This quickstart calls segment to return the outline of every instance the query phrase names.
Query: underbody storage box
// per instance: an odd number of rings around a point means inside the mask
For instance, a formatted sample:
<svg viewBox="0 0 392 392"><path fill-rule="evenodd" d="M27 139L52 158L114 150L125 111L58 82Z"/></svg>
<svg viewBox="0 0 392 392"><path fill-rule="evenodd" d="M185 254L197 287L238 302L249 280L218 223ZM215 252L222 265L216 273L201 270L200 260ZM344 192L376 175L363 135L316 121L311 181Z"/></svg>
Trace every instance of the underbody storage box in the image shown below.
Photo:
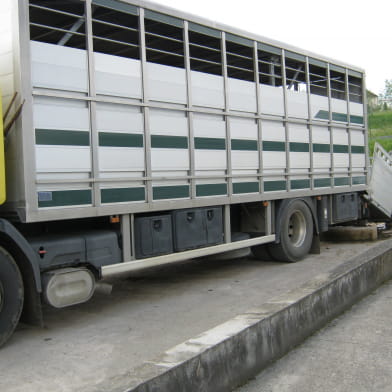
<svg viewBox="0 0 392 392"><path fill-rule="evenodd" d="M359 216L358 199L358 193L345 193L343 194L339 194L333 195L333 220L337 223L346 221L357 220Z"/></svg>
<svg viewBox="0 0 392 392"><path fill-rule="evenodd" d="M30 238L28 240L33 249L39 257L39 261L41 269L50 269L54 267L88 263L98 268L102 266L121 262L121 253L118 242L117 234L113 231L88 231L77 233L68 233L48 235Z"/></svg>
<svg viewBox="0 0 392 392"><path fill-rule="evenodd" d="M139 217L135 218L135 247L136 259L156 256L166 254L173 252L173 247L172 226L171 215L156 215L158 216Z"/></svg>
<svg viewBox="0 0 392 392"><path fill-rule="evenodd" d="M121 251L118 244L118 240L117 233L113 231L104 231L98 232L90 232L85 234L84 236L86 243L86 257L88 262L96 267L118 263L122 261Z"/></svg>
<svg viewBox="0 0 392 392"><path fill-rule="evenodd" d="M211 207L209 208L198 208L173 211L174 237L174 246L176 251L181 251L198 248L209 245L218 244L223 242L223 228L222 207Z"/></svg>

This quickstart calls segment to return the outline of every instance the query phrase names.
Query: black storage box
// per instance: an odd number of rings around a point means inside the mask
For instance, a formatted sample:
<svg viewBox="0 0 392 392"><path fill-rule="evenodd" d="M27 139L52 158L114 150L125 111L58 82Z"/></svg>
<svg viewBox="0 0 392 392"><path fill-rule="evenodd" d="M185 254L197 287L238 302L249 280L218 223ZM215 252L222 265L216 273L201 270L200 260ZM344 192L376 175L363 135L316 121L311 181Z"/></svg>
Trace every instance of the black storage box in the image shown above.
<svg viewBox="0 0 392 392"><path fill-rule="evenodd" d="M103 231L96 230L70 234L66 233L27 238L35 253L40 254L39 260L40 266L43 269L65 265L80 264L88 262L98 268L102 266L121 262L122 257L118 242L117 235L114 231Z"/></svg>
<svg viewBox="0 0 392 392"><path fill-rule="evenodd" d="M209 245L218 244L223 242L223 228L222 207L210 207L208 208L198 208L182 210L177 210L172 212L174 229L174 247L176 251L181 251L203 247Z"/></svg>
<svg viewBox="0 0 392 392"><path fill-rule="evenodd" d="M333 195L333 218L335 223L357 220L359 216L359 204L358 197L357 193L347 193L341 194Z"/></svg>
<svg viewBox="0 0 392 392"><path fill-rule="evenodd" d="M143 217L135 217L135 251L137 259L150 257L172 253L173 251L173 247L172 224L171 215L157 215L159 216Z"/></svg>

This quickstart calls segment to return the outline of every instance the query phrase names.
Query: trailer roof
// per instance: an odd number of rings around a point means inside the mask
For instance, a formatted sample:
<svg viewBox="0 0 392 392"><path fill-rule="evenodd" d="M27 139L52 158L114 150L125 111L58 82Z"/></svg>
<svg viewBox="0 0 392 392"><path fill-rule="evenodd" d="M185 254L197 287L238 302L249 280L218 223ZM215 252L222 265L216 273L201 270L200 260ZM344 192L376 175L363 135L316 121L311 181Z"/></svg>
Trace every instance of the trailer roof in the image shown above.
<svg viewBox="0 0 392 392"><path fill-rule="evenodd" d="M191 22L203 25L208 27L237 35L246 38L281 48L285 50L296 52L301 54L341 66L361 73L365 75L365 69L328 57L276 40L240 29L190 13L184 12L180 10L150 1L140 0L118 0L121 2L138 6L142 8L148 9Z"/></svg>

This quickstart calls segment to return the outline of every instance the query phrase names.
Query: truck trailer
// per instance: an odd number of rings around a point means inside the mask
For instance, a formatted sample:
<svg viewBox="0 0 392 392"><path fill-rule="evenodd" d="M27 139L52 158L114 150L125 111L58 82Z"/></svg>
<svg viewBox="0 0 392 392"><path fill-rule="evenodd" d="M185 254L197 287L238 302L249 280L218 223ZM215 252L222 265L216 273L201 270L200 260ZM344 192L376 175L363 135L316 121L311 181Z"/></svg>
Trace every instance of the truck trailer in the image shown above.
<svg viewBox="0 0 392 392"><path fill-rule="evenodd" d="M142 269L199 257L251 248L256 257L289 262L299 261L317 247L320 233L327 231L330 226L363 218L367 212L369 173L367 139L365 77L362 69L279 42L152 3L138 0L1 0L0 85L3 97L3 112L21 110L4 138L5 161L0 150L1 173L0 246L0 346L10 337L20 320L39 325L43 324L42 303L59 308L89 301L98 282Z"/></svg>

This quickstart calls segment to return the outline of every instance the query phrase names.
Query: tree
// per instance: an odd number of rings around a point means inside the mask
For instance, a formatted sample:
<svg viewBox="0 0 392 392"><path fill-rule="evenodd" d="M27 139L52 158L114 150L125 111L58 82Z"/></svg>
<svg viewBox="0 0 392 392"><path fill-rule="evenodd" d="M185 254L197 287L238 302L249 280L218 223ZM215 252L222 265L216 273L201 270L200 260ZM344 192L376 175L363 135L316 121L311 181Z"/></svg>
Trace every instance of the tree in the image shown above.
<svg viewBox="0 0 392 392"><path fill-rule="evenodd" d="M386 79L385 82L385 86L383 91L381 94L381 98L384 100L392 100L392 79Z"/></svg>

